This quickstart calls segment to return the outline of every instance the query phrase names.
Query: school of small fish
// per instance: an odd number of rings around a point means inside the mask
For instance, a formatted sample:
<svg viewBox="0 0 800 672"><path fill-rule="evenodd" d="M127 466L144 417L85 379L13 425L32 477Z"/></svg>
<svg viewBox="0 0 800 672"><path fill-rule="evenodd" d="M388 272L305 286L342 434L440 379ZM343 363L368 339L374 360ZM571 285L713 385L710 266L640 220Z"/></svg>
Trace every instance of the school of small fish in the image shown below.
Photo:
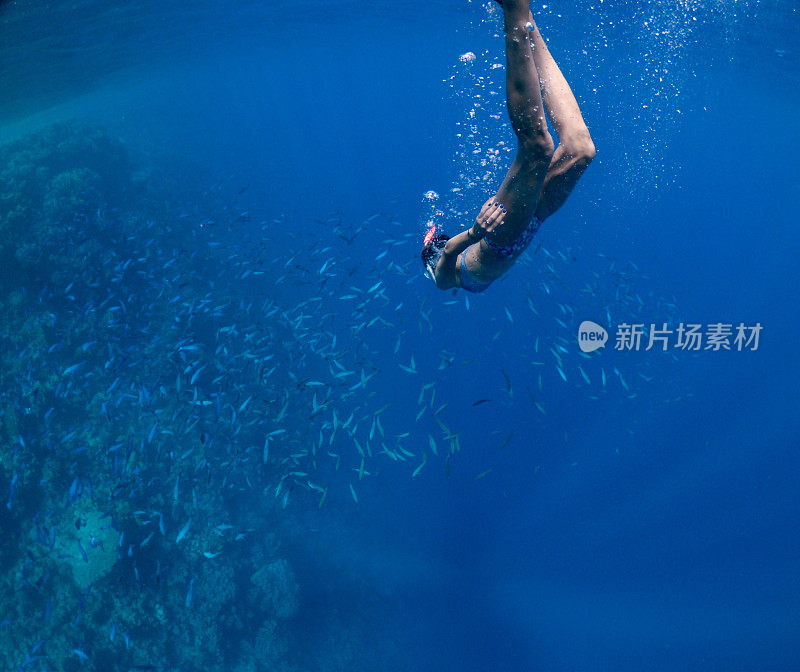
<svg viewBox="0 0 800 672"><path fill-rule="evenodd" d="M52 207L49 232L14 229L9 208L0 212L0 229L19 247L30 235L34 262L19 261L16 273L3 273L2 333L0 486L5 490L0 546L5 567L0 618L0 668L11 670L76 669L110 655L119 669L227 669L210 644L183 660L170 646L170 640L188 641L199 627L210 628L206 614L222 614L240 589L232 577L255 562L248 545L267 533L270 516L289 516L294 508L368 504L368 479L422 478L433 468L450 475L460 451L487 440L462 433L463 418L480 413L490 430L497 409L511 410L526 421L546 414L549 391L561 385L592 399L609 392L635 397L639 382L603 362L601 353L580 354L573 338L579 322L600 308L607 323L651 310L667 319L675 304L638 293L638 269L577 247L551 252L540 242L484 297L439 293L421 274L418 228L384 211L354 221L341 213L306 223L278 214L262 219L241 204L248 187L232 188L206 207L191 203L177 212L147 203L103 202L62 212ZM71 142L92 141L63 128L6 152L39 151L42 171L54 172L68 186L82 177L54 167L62 146L50 136L61 132ZM81 590L78 575L104 559L110 567ZM497 475L489 468L468 477L488 483ZM516 440L512 426L498 450ZM265 601L250 611L264 619ZM59 656L74 666L55 667Z"/></svg>

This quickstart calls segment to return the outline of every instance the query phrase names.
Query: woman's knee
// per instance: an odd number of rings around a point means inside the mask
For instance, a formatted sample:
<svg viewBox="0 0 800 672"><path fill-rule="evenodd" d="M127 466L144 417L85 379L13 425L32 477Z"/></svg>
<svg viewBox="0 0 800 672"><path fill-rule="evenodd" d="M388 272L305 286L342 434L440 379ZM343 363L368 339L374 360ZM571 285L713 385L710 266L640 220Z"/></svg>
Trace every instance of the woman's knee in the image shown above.
<svg viewBox="0 0 800 672"><path fill-rule="evenodd" d="M560 139L565 148L566 153L580 162L588 165L594 158L596 154L596 148L587 128L584 128L577 132L571 133Z"/></svg>

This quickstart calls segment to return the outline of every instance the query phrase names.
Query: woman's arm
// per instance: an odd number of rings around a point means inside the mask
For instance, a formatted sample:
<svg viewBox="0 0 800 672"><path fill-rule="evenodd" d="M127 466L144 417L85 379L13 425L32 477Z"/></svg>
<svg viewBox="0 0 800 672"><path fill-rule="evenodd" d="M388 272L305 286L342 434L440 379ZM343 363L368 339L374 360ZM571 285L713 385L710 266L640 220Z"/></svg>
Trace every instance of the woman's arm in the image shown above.
<svg viewBox="0 0 800 672"><path fill-rule="evenodd" d="M464 231L449 239L446 244L437 264L436 271L436 284L441 289L446 289L457 286L455 272L458 255L469 247L484 238L486 234L492 232L502 223L506 210L493 196L484 204L471 229Z"/></svg>

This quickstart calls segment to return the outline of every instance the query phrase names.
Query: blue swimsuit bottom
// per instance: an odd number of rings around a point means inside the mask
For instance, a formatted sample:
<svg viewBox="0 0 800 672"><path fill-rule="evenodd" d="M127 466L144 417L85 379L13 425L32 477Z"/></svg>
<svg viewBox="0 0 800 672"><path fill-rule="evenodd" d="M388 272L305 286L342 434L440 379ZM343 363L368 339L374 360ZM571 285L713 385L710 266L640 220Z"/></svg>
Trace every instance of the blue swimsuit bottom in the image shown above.
<svg viewBox="0 0 800 672"><path fill-rule="evenodd" d="M484 283L477 280L470 272L467 268L465 263L466 253L466 249L461 256L461 262L459 268L459 276L461 287L467 291L477 293L484 291L492 283Z"/></svg>

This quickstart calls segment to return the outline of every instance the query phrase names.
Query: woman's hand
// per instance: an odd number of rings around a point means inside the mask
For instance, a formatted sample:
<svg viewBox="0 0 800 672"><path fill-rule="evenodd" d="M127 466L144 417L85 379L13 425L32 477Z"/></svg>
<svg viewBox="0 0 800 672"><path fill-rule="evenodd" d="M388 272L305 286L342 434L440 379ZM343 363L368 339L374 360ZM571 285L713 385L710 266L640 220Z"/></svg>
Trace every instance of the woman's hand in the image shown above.
<svg viewBox="0 0 800 672"><path fill-rule="evenodd" d="M503 223L505 215L507 211L502 204L497 201L495 197L492 197L483 205L470 232L470 238L474 240L482 238L487 234L492 232Z"/></svg>

